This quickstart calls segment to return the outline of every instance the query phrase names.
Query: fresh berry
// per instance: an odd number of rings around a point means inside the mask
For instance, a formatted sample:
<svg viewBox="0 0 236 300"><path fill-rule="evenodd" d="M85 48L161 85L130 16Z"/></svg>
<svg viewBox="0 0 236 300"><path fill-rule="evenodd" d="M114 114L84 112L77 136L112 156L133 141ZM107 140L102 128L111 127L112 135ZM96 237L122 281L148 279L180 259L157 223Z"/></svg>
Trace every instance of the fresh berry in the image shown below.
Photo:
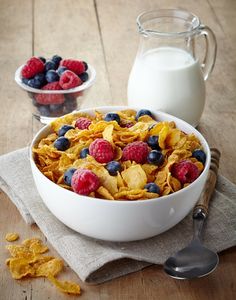
<svg viewBox="0 0 236 300"><path fill-rule="evenodd" d="M28 85L28 83L29 79L25 78L22 78L22 82L26 85Z"/></svg>
<svg viewBox="0 0 236 300"><path fill-rule="evenodd" d="M22 69L21 72L22 77L27 78L27 79L32 78L38 73L40 73L44 71L44 64L40 59L36 57L33 57L29 59Z"/></svg>
<svg viewBox="0 0 236 300"><path fill-rule="evenodd" d="M58 73L54 70L51 70L47 71L46 75L46 79L48 83L55 82L55 81L59 81L60 78L59 77Z"/></svg>
<svg viewBox="0 0 236 300"><path fill-rule="evenodd" d="M204 151L199 149L195 150L194 150L192 154L192 156L202 163L203 164L205 164L206 159L206 155Z"/></svg>
<svg viewBox="0 0 236 300"><path fill-rule="evenodd" d="M38 105L37 108L41 116L49 117L51 114L49 105Z"/></svg>
<svg viewBox="0 0 236 300"><path fill-rule="evenodd" d="M58 134L58 136L64 136L66 132L72 129L74 129L74 127L70 125L64 125L59 129Z"/></svg>
<svg viewBox="0 0 236 300"><path fill-rule="evenodd" d="M61 86L64 90L70 89L78 86L82 84L83 83L81 79L73 72L69 70L68 70L64 72L63 73L60 78L59 82Z"/></svg>
<svg viewBox="0 0 236 300"><path fill-rule="evenodd" d="M128 160L132 160L138 163L145 163L146 161L149 150L148 145L144 142L140 141L136 141L129 144L123 149L122 160L124 161Z"/></svg>
<svg viewBox="0 0 236 300"><path fill-rule="evenodd" d="M63 113L64 103L60 103L62 104L50 104L49 107L51 114L52 112L52 117L55 117L59 114L60 115L65 113Z"/></svg>
<svg viewBox="0 0 236 300"><path fill-rule="evenodd" d="M85 66L83 62L78 60L68 59L63 59L65 60L61 60L60 65L61 66L67 67L68 69L69 70L73 72L78 75L79 75L84 72L85 72Z"/></svg>
<svg viewBox="0 0 236 300"><path fill-rule="evenodd" d="M88 65L84 60L83 62L85 70L86 72L88 68Z"/></svg>
<svg viewBox="0 0 236 300"><path fill-rule="evenodd" d="M58 75L60 76L67 70L69 70L65 67L59 67L57 70Z"/></svg>
<svg viewBox="0 0 236 300"><path fill-rule="evenodd" d="M137 122L139 118L140 117L144 115L147 115L151 117L153 117L151 112L150 111L145 109L142 109L138 111L135 118Z"/></svg>
<svg viewBox="0 0 236 300"><path fill-rule="evenodd" d="M156 150L160 150L159 143L158 144L159 137L157 135L153 135L149 137L147 141L148 145L153 149Z"/></svg>
<svg viewBox="0 0 236 300"><path fill-rule="evenodd" d="M156 183L152 182L147 184L143 187L147 190L147 191L151 193L155 193L160 194L160 189L158 185Z"/></svg>
<svg viewBox="0 0 236 300"><path fill-rule="evenodd" d="M43 57L37 57L44 63L46 63L46 59Z"/></svg>
<svg viewBox="0 0 236 300"><path fill-rule="evenodd" d="M107 140L100 138L98 138L91 143L89 147L89 151L90 155L94 157L96 161L97 161L101 163L107 163L111 161L114 157L113 147L112 146Z"/></svg>
<svg viewBox="0 0 236 300"><path fill-rule="evenodd" d="M67 184L69 186L71 186L71 183L72 177L74 173L77 169L75 168L69 168L64 174L63 178L66 185Z"/></svg>
<svg viewBox="0 0 236 300"><path fill-rule="evenodd" d="M117 172L121 171L121 164L117 161L111 161L105 166L109 173L109 174L113 176L117 175Z"/></svg>
<svg viewBox="0 0 236 300"><path fill-rule="evenodd" d="M186 160L184 160L182 161L174 164L171 169L171 174L176 178L183 184L187 183L191 183L197 179L200 174L200 172L196 165L190 161Z"/></svg>
<svg viewBox="0 0 236 300"><path fill-rule="evenodd" d="M87 156L88 154L89 156L89 148L83 148L80 153L80 158L86 158Z"/></svg>
<svg viewBox="0 0 236 300"><path fill-rule="evenodd" d="M40 89L42 86L42 82L41 84L40 80L33 78L34 79L29 79L28 82L28 86L29 86L36 89Z"/></svg>
<svg viewBox="0 0 236 300"><path fill-rule="evenodd" d="M45 70L46 72L50 70L56 70L57 69L57 65L52 61L47 61L45 64Z"/></svg>
<svg viewBox="0 0 236 300"><path fill-rule="evenodd" d="M104 119L104 120L108 122L111 121L116 121L119 125L120 121L120 118L118 114L116 113L107 113Z"/></svg>
<svg viewBox="0 0 236 300"><path fill-rule="evenodd" d="M164 157L161 151L155 150L151 150L153 151L150 151L147 157L148 162L152 164L158 165L159 167L164 161Z"/></svg>
<svg viewBox="0 0 236 300"><path fill-rule="evenodd" d="M39 80L41 84L41 86L45 85L46 84L46 80L45 75L44 73L37 73L39 74L35 75L34 79L37 80Z"/></svg>
<svg viewBox="0 0 236 300"><path fill-rule="evenodd" d="M79 194L84 195L88 195L92 192L96 191L100 185L100 181L97 175L91 171L86 169L77 169L74 173L72 177L71 184L73 191Z"/></svg>
<svg viewBox="0 0 236 300"><path fill-rule="evenodd" d="M62 137L57 138L54 143L54 147L58 150L63 151L67 150L70 146L70 142L69 139L66 138L62 136Z"/></svg>
<svg viewBox="0 0 236 300"><path fill-rule="evenodd" d="M87 72L84 72L80 74L79 77L83 82L86 82L87 81L89 77Z"/></svg>
<svg viewBox="0 0 236 300"><path fill-rule="evenodd" d="M55 63L58 68L59 64L62 59L63 58L57 55L54 55L51 60Z"/></svg>
<svg viewBox="0 0 236 300"><path fill-rule="evenodd" d="M76 98L72 97L74 98L70 98L66 97L66 99L64 103L64 105L65 113L69 113L77 109L77 103Z"/></svg>
<svg viewBox="0 0 236 300"><path fill-rule="evenodd" d="M133 126L134 124L132 122L128 122L126 123L122 123L119 125L123 128L129 128Z"/></svg>
<svg viewBox="0 0 236 300"><path fill-rule="evenodd" d="M35 96L37 103L45 105L50 104L59 104L63 103L65 99L63 94L46 94L40 93ZM49 83L42 88L42 90L62 90L59 84L59 82L52 82L54 83Z"/></svg>
<svg viewBox="0 0 236 300"><path fill-rule="evenodd" d="M91 121L91 120L85 117L81 117L77 119L75 125L75 127L81 130L88 129L89 125L90 127Z"/></svg>

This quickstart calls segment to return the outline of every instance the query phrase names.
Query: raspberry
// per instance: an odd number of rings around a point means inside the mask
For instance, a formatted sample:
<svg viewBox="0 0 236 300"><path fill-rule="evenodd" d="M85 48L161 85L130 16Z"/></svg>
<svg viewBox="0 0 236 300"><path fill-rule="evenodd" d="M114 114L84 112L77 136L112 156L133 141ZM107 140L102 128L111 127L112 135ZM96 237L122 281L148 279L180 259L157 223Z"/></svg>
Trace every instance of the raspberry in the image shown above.
<svg viewBox="0 0 236 300"><path fill-rule="evenodd" d="M41 73L44 71L44 64L41 59L34 57L33 57L29 59L24 66L21 71L21 74L23 78L27 78L28 79L34 77L36 74Z"/></svg>
<svg viewBox="0 0 236 300"><path fill-rule="evenodd" d="M69 59L65 59L60 62L60 66L66 67L69 70L73 72L78 75L84 72L85 72L85 66L83 62L78 60Z"/></svg>
<svg viewBox="0 0 236 300"><path fill-rule="evenodd" d="M96 191L100 185L100 181L97 175L91 171L86 169L77 169L74 173L71 180L71 184L73 191L79 194L84 195L88 195L92 192Z"/></svg>
<svg viewBox="0 0 236 300"><path fill-rule="evenodd" d="M200 172L196 165L190 161L186 160L184 160L182 161L174 164L171 169L171 174L176 178L183 184L187 183L191 183L197 179L200 174Z"/></svg>
<svg viewBox="0 0 236 300"><path fill-rule="evenodd" d="M113 160L114 154L112 145L106 140L102 139L103 138L98 138L91 143L89 147L89 151L90 155L94 157L96 160L97 161L101 163L107 163Z"/></svg>
<svg viewBox="0 0 236 300"><path fill-rule="evenodd" d="M54 104L61 104L63 103L65 99L63 94L44 94L40 93L35 96L36 102L43 105ZM62 90L61 85L60 87L59 82L51 82L53 83L49 83L42 88L42 90Z"/></svg>
<svg viewBox="0 0 236 300"><path fill-rule="evenodd" d="M89 125L91 124L91 120L87 118L83 117L81 117L77 119L75 124L75 128L76 126L77 128L82 130L87 129L88 129Z"/></svg>
<svg viewBox="0 0 236 300"><path fill-rule="evenodd" d="M63 73L60 78L59 82L61 87L65 90L73 88L78 86L82 84L83 83L82 80L73 72L68 70L64 72Z"/></svg>
<svg viewBox="0 0 236 300"><path fill-rule="evenodd" d="M123 150L122 160L124 161L128 160L132 160L138 163L145 163L147 159L147 154L148 156L149 150L148 146L145 142L139 141L135 141L137 142L133 142L127 145Z"/></svg>

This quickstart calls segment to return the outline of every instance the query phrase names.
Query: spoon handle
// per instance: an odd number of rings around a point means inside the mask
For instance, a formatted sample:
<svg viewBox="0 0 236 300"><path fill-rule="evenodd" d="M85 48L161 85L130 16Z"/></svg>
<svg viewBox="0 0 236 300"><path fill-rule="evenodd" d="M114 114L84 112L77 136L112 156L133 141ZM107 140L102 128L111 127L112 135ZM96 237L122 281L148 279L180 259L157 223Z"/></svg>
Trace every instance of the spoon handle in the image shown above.
<svg viewBox="0 0 236 300"><path fill-rule="evenodd" d="M193 214L193 218L196 219L201 218L205 219L208 215L208 211L209 203L215 187L219 165L220 155L221 155L219 150L215 148L211 148L211 160L210 167L206 183L202 193L199 200L194 209Z"/></svg>

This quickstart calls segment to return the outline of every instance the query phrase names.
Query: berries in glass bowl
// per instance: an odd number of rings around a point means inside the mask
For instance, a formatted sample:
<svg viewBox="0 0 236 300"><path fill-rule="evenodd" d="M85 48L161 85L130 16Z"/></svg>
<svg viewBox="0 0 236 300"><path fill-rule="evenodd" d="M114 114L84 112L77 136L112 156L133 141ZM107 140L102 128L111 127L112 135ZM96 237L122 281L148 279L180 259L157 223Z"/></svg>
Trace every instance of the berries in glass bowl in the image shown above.
<svg viewBox="0 0 236 300"><path fill-rule="evenodd" d="M65 59L55 54L52 58L46 60L44 57L32 57L23 65L16 70L15 76L15 80L20 87L28 92L29 97L32 99L33 109L33 115L44 124L50 123L53 119L69 113L75 110L79 109L85 98L85 94L95 81L96 73L95 69L84 61L76 59Z"/></svg>

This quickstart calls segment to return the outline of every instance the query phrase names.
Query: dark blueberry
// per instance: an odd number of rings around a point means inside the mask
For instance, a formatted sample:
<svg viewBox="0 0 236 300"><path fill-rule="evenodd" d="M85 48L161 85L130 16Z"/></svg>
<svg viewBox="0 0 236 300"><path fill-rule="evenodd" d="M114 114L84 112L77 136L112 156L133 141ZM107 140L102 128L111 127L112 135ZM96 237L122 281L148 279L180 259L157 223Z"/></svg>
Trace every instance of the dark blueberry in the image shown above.
<svg viewBox="0 0 236 300"><path fill-rule="evenodd" d="M68 70L66 67L62 66L58 68L57 71L58 75L60 76L67 70Z"/></svg>
<svg viewBox="0 0 236 300"><path fill-rule="evenodd" d="M50 70L48 71L47 71L46 75L46 79L48 83L55 82L55 81L59 81L59 77L58 73L54 70Z"/></svg>
<svg viewBox="0 0 236 300"><path fill-rule="evenodd" d="M151 182L153 183L150 183L146 184L144 188L149 192L151 193L155 193L160 194L160 190L159 186L155 183Z"/></svg>
<svg viewBox="0 0 236 300"><path fill-rule="evenodd" d="M117 175L118 170L119 171L121 171L121 164L117 161L112 161L110 162L105 166L108 171L110 175L114 176Z"/></svg>
<svg viewBox="0 0 236 300"><path fill-rule="evenodd" d="M64 136L67 131L71 129L75 129L73 126L69 125L64 125L59 129L58 134L58 136Z"/></svg>
<svg viewBox="0 0 236 300"><path fill-rule="evenodd" d="M152 114L149 110L143 109L142 109L138 111L135 118L136 120L137 121L139 117L143 116L144 115L148 115L153 118Z"/></svg>
<svg viewBox="0 0 236 300"><path fill-rule="evenodd" d="M206 155L205 152L199 149L195 150L194 150L192 154L193 157L196 158L196 159L204 164L205 164L206 159Z"/></svg>
<svg viewBox="0 0 236 300"><path fill-rule="evenodd" d="M63 114L63 111L64 103L60 104L50 104L50 105L49 107L51 112L57 114Z"/></svg>
<svg viewBox="0 0 236 300"><path fill-rule="evenodd" d="M80 79L84 82L86 82L87 81L89 77L87 72L83 72L85 73L81 73L79 76Z"/></svg>
<svg viewBox="0 0 236 300"><path fill-rule="evenodd" d="M29 86L36 89L40 89L42 85L40 81L40 80L33 78L34 79L29 79L28 82L28 86Z"/></svg>
<svg viewBox="0 0 236 300"><path fill-rule="evenodd" d="M120 118L118 114L114 113L107 113L104 119L104 120L108 122L111 121L116 121L119 125L120 121Z"/></svg>
<svg viewBox="0 0 236 300"><path fill-rule="evenodd" d="M57 65L58 68L60 62L62 59L63 58L57 55L54 55L51 60Z"/></svg>
<svg viewBox="0 0 236 300"><path fill-rule="evenodd" d="M64 174L63 178L66 185L67 184L69 186L71 186L71 183L72 177L74 173L77 169L75 168L69 168Z"/></svg>
<svg viewBox="0 0 236 300"><path fill-rule="evenodd" d="M40 115L44 116L49 117L51 113L50 112L49 105L40 105L37 107L40 114Z"/></svg>
<svg viewBox="0 0 236 300"><path fill-rule="evenodd" d="M155 150L151 150L153 151L150 151L147 158L148 162L156 165L161 165L163 163L164 159L164 157L161 151Z"/></svg>
<svg viewBox="0 0 236 300"><path fill-rule="evenodd" d="M57 65L52 61L47 61L45 64L45 70L46 72L50 70L56 70L57 69Z"/></svg>
<svg viewBox="0 0 236 300"><path fill-rule="evenodd" d="M35 75L34 79L35 79L40 81L42 86L46 84L46 80L45 75L44 73L37 73L39 74Z"/></svg>
<svg viewBox="0 0 236 300"><path fill-rule="evenodd" d="M74 96L68 96L71 94L67 94L69 95L66 95L66 99L64 103L64 105L65 113L69 113L77 109L77 104L76 97Z"/></svg>
<svg viewBox="0 0 236 300"><path fill-rule="evenodd" d="M22 82L27 85L28 85L28 83L29 79L25 78L22 77Z"/></svg>
<svg viewBox="0 0 236 300"><path fill-rule="evenodd" d="M43 57L37 57L44 63L46 63L46 59Z"/></svg>
<svg viewBox="0 0 236 300"><path fill-rule="evenodd" d="M88 68L88 65L84 60L83 62L85 69L86 72Z"/></svg>
<svg viewBox="0 0 236 300"><path fill-rule="evenodd" d="M58 150L64 151L68 149L70 145L70 143L69 139L66 138L62 136L58 138L57 138L54 143L54 147Z"/></svg>
<svg viewBox="0 0 236 300"><path fill-rule="evenodd" d="M156 150L160 150L160 148L158 143L159 137L157 135L153 135L149 137L147 141L147 143L152 149Z"/></svg>
<svg viewBox="0 0 236 300"><path fill-rule="evenodd" d="M83 148L80 153L80 158L86 158L89 153L89 148Z"/></svg>

